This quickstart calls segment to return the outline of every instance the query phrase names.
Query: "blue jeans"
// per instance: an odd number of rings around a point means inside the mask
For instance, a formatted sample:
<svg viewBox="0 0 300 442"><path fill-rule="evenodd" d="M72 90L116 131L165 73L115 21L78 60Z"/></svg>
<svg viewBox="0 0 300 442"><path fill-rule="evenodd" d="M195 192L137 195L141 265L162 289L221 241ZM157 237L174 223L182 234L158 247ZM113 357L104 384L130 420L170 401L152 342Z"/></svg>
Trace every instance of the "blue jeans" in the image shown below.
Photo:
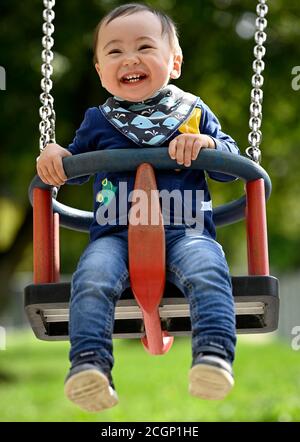
<svg viewBox="0 0 300 442"><path fill-rule="evenodd" d="M196 233L188 233L184 230L166 228L167 274L167 279L178 287L189 301L192 327L192 354L194 358L198 355L202 347L213 343L224 348L230 361L233 361L236 339L234 306L231 282L229 271L222 247L213 239ZM128 229L104 236L90 243L85 250L80 259L76 270L72 277L70 311L70 336L71 346L70 357L71 361L82 352L94 351L102 362L104 368L109 372L112 368L114 363L112 338L115 306L125 288L129 286L128 263Z"/></svg>

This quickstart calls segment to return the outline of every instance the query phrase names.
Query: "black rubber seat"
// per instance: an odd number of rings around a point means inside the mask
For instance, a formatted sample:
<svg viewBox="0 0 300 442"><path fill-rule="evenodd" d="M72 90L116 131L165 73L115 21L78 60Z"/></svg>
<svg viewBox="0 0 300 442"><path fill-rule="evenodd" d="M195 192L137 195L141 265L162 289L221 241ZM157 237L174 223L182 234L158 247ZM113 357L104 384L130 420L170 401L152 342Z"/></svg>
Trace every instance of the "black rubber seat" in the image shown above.
<svg viewBox="0 0 300 442"><path fill-rule="evenodd" d="M278 295L279 287L278 280L271 276L241 276L232 277L232 281L236 312L236 325L238 333L264 333L276 330L278 325L279 305L279 299ZM51 283L49 284L28 285L25 290L25 308L32 328L37 338L44 340L68 340L70 283ZM160 309L162 329L168 331L171 336L188 336L191 332L189 306L181 291L174 285L167 282ZM144 329L141 311L134 298L131 289L127 288L123 293L116 307L113 338L140 338L144 336Z"/></svg>

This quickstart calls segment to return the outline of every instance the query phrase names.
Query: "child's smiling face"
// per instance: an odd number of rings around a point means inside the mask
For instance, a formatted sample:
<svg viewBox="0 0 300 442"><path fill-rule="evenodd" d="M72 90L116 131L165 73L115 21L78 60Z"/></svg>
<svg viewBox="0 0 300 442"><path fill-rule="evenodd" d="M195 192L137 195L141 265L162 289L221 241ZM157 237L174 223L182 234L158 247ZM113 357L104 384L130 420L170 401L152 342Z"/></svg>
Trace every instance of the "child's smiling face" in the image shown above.
<svg viewBox="0 0 300 442"><path fill-rule="evenodd" d="M182 55L173 49L168 34L162 34L162 26L159 18L150 12L145 11L126 16L121 16L108 23L101 26L98 36L98 42L96 54L98 62L95 66L103 86L113 95L132 102L142 101L154 95L156 91L168 84L170 78L179 78L181 71Z"/></svg>

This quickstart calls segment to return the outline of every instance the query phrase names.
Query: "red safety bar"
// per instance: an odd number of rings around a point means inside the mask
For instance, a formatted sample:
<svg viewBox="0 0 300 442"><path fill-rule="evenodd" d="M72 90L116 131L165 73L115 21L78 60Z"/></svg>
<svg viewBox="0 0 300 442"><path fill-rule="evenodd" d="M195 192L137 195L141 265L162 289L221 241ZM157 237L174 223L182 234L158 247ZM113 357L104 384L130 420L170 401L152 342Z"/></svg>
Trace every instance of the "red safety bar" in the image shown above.
<svg viewBox="0 0 300 442"><path fill-rule="evenodd" d="M269 275L269 265L268 246L267 227L265 193L264 179L259 179L257 180L248 182L246 185L246 195L247 199L246 218L247 239L248 257L248 271L249 275Z"/></svg>
<svg viewBox="0 0 300 442"><path fill-rule="evenodd" d="M162 215L160 209L159 198L154 171L150 164L144 163L138 167L136 175L133 197L133 203L129 215L128 242L129 264L129 268L131 287L134 295L142 311L144 321L146 337L141 339L146 350L153 354L164 354L171 348L174 338L168 335L167 331L162 331L160 317L158 308L164 291L166 274L165 258L166 254L165 247L165 235Z"/></svg>
<svg viewBox="0 0 300 442"><path fill-rule="evenodd" d="M53 217L53 245L54 249L53 254L54 252L53 267L53 278L54 282L59 282L60 280L60 238L59 233L60 223L59 214L54 212Z"/></svg>
<svg viewBox="0 0 300 442"><path fill-rule="evenodd" d="M60 273L59 264L59 214L53 214L52 203L52 193L50 190L46 190L35 188L33 194L33 268L34 272L33 279L35 284L58 282Z"/></svg>

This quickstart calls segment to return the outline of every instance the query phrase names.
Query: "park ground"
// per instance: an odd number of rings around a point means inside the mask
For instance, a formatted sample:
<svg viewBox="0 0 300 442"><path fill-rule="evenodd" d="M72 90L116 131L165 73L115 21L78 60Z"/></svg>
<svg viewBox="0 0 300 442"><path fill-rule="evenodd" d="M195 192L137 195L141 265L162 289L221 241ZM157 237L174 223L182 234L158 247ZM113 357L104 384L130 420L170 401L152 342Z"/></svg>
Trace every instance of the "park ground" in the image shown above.
<svg viewBox="0 0 300 442"><path fill-rule="evenodd" d="M300 421L300 401L299 352L292 350L291 346L274 338L263 340L250 340L240 337L238 341L236 361L234 366L236 385L229 397L219 403L200 400L189 395L187 376L191 359L190 340L185 338L176 339L171 351L163 357L153 357L146 353L138 341L124 341L116 340L114 344L115 364L113 374L120 401L119 405L100 414L89 414L82 411L67 400L63 393L63 382L69 366L68 359L68 342L44 342L36 340L30 331L8 333L6 350L0 352L0 421L57 421L136 422L140 421L157 422L165 422L248 421Z"/></svg>

